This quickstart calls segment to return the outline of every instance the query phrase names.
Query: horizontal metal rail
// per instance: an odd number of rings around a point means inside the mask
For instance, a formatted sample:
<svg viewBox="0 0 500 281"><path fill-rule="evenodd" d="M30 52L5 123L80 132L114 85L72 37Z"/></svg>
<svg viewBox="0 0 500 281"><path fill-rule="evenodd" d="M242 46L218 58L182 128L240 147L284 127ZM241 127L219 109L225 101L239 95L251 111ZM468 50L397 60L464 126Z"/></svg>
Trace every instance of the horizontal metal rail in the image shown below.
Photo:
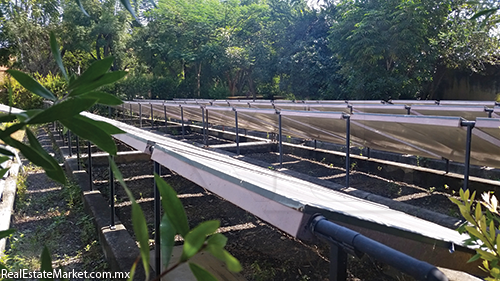
<svg viewBox="0 0 500 281"><path fill-rule="evenodd" d="M445 275L434 266L426 262L421 261L398 251L385 245L366 237L359 233L352 230L329 221L324 217L320 215L314 216L309 225L312 232L317 236L324 239L333 244L332 247L337 247L341 250L352 254L356 256L360 256L366 254L375 259L391 266L398 270L407 274L419 280L442 281L447 281L448 279ZM337 272L330 272L332 280L337 280L336 276L343 276ZM339 265L330 266L338 270L345 270L345 266ZM345 263L344 261L331 259L330 263Z"/></svg>

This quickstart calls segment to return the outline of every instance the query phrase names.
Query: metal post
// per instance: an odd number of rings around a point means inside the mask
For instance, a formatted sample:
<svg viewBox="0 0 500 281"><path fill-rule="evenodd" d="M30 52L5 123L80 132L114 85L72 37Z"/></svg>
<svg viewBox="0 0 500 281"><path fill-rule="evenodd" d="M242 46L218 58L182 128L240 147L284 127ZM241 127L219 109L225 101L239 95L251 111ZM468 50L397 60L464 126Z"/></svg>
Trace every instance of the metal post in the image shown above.
<svg viewBox="0 0 500 281"><path fill-rule="evenodd" d="M204 107L201 107L202 119L203 135L203 141L205 145L207 145L206 140L205 122L205 112L203 108Z"/></svg>
<svg viewBox="0 0 500 281"><path fill-rule="evenodd" d="M164 105L164 113L165 129L165 134L167 131L168 124L167 121L167 116L166 105Z"/></svg>
<svg viewBox="0 0 500 281"><path fill-rule="evenodd" d="M150 111L151 123L151 129L153 129L154 125L154 121L153 110L153 106L150 102L150 109L151 113Z"/></svg>
<svg viewBox="0 0 500 281"><path fill-rule="evenodd" d="M283 156L282 138L282 122L281 115L282 114L278 113L278 118L279 136L279 156L280 168L282 168Z"/></svg>
<svg viewBox="0 0 500 281"><path fill-rule="evenodd" d="M112 114L111 106L108 106L108 116L111 120Z"/></svg>
<svg viewBox="0 0 500 281"><path fill-rule="evenodd" d="M208 111L205 107L204 111L205 109L205 124L206 128L205 133L205 144L208 148L209 144L209 140L208 136L209 130L209 116Z"/></svg>
<svg viewBox="0 0 500 281"><path fill-rule="evenodd" d="M133 119L133 116L132 103L128 104L130 105L130 120L132 123Z"/></svg>
<svg viewBox="0 0 500 281"><path fill-rule="evenodd" d="M141 103L137 104L139 105L139 127L142 128L142 108Z"/></svg>
<svg viewBox="0 0 500 281"><path fill-rule="evenodd" d="M345 150L346 156L346 188L349 187L350 175L350 115L344 115L344 117L346 120L346 152Z"/></svg>
<svg viewBox="0 0 500 281"><path fill-rule="evenodd" d="M233 109L235 113L235 126L236 140L237 152L238 156L240 154L239 137L238 119L238 115L236 109L233 108Z"/></svg>
<svg viewBox="0 0 500 281"><path fill-rule="evenodd" d="M184 107L180 106L181 110L181 121L182 133L182 137L185 138L185 132L184 123L183 112L183 108Z"/></svg>
<svg viewBox="0 0 500 281"><path fill-rule="evenodd" d="M368 146L367 149L367 158L371 158L371 150Z"/></svg>
<svg viewBox="0 0 500 281"><path fill-rule="evenodd" d="M466 150L465 158L464 177L463 189L464 191L468 189L469 174L470 166L470 160L471 146L472 134L472 130L475 125L475 121L462 121L461 125L463 126L467 126Z"/></svg>
<svg viewBox="0 0 500 281"><path fill-rule="evenodd" d="M80 137L76 136L76 145L77 161L77 169L80 170L80 151L79 142L79 138Z"/></svg>
<svg viewBox="0 0 500 281"><path fill-rule="evenodd" d="M314 140L314 149L317 149L317 140Z"/></svg>
<svg viewBox="0 0 500 281"><path fill-rule="evenodd" d="M87 142L88 148L88 166L89 184L89 190L92 191L93 191L93 184L92 167L92 162L91 149L91 145L90 141Z"/></svg>
<svg viewBox="0 0 500 281"><path fill-rule="evenodd" d="M347 280L347 253L340 247L330 242L330 270L329 272L331 281L342 281Z"/></svg>
<svg viewBox="0 0 500 281"><path fill-rule="evenodd" d="M122 113L123 121L125 121L125 103L122 103Z"/></svg>
<svg viewBox="0 0 500 281"><path fill-rule="evenodd" d="M447 175L449 173L449 169L450 163L449 159L446 159L445 157L446 166L445 171Z"/></svg>
<svg viewBox="0 0 500 281"><path fill-rule="evenodd" d="M407 110L407 115L411 115L411 106L409 106L405 105L405 109Z"/></svg>
<svg viewBox="0 0 500 281"><path fill-rule="evenodd" d="M115 219L114 221L115 215L115 209L114 202L115 192L114 177L113 172L111 166L111 162L109 164L109 177L110 197L110 213L111 217L110 224L111 229L114 229L115 227ZM114 160L114 156L110 155L110 161L113 161Z"/></svg>
<svg viewBox="0 0 500 281"><path fill-rule="evenodd" d="M161 210L161 202L160 195L157 184L156 179L154 182L154 209L155 231L155 271L158 276L161 272L161 253L160 249L161 244L160 235ZM154 164L154 173L160 175L160 164L155 161Z"/></svg>
<svg viewBox="0 0 500 281"><path fill-rule="evenodd" d="M68 149L69 157L72 157L72 147L71 136L71 132L68 128L67 134L68 140Z"/></svg>

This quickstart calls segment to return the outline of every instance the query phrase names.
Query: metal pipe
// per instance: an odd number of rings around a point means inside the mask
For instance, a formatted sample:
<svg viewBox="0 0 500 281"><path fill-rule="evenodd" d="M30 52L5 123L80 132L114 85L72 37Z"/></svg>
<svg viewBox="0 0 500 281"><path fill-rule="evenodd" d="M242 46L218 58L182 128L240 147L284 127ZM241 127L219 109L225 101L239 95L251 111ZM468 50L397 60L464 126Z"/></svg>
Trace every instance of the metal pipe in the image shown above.
<svg viewBox="0 0 500 281"><path fill-rule="evenodd" d="M76 136L76 145L77 161L77 169L80 170L80 151L79 142L79 138L80 137Z"/></svg>
<svg viewBox="0 0 500 281"><path fill-rule="evenodd" d="M122 103L122 113L123 121L125 121L125 103Z"/></svg>
<svg viewBox="0 0 500 281"><path fill-rule="evenodd" d="M205 111L202 106L201 108L202 118L202 126L203 130L202 128L203 134L203 141L206 147L207 145L206 138L205 121Z"/></svg>
<svg viewBox="0 0 500 281"><path fill-rule="evenodd" d="M462 121L460 125L465 126L467 127L466 148L465 160L464 175L463 189L464 191L468 189L469 176L470 166L471 143L472 139L472 129L473 129L475 125L475 121Z"/></svg>
<svg viewBox="0 0 500 281"><path fill-rule="evenodd" d="M208 148L209 144L209 135L208 137L209 131L209 113L207 109L205 107L204 111L205 109L205 123L206 127L205 134L205 144Z"/></svg>
<svg viewBox="0 0 500 281"><path fill-rule="evenodd" d="M331 281L342 281L347 280L347 253L342 248L335 244L330 243L330 261L329 272Z"/></svg>
<svg viewBox="0 0 500 281"><path fill-rule="evenodd" d="M445 171L447 175L449 172L450 163L449 159L445 159L447 158L444 159L446 163Z"/></svg>
<svg viewBox="0 0 500 281"><path fill-rule="evenodd" d="M155 128L154 127L154 121L153 110L153 106L150 102L150 109L151 125L151 129Z"/></svg>
<svg viewBox="0 0 500 281"><path fill-rule="evenodd" d="M280 168L282 168L283 158L283 154L282 137L282 122L281 115L278 111L278 118L279 136L279 158Z"/></svg>
<svg viewBox="0 0 500 281"><path fill-rule="evenodd" d="M367 158L371 158L371 150L368 146L367 149Z"/></svg>
<svg viewBox="0 0 500 281"><path fill-rule="evenodd" d="M132 103L128 104L130 105L130 120L132 123L133 119L133 116Z"/></svg>
<svg viewBox="0 0 500 281"><path fill-rule="evenodd" d="M160 195L158 187L156 180L154 182L154 209L155 231L155 271L158 276L161 272L161 250L160 252L161 246L160 232L161 212L161 202ZM160 164L155 161L154 164L154 173L160 175Z"/></svg>
<svg viewBox="0 0 500 281"><path fill-rule="evenodd" d="M166 105L162 106L164 107L164 113L165 129L165 133L167 133L168 122L167 121L167 116Z"/></svg>
<svg viewBox="0 0 500 281"><path fill-rule="evenodd" d="M68 151L69 157L72 157L72 147L71 136L71 132L68 128L67 134L68 140Z"/></svg>
<svg viewBox="0 0 500 281"><path fill-rule="evenodd" d="M345 227L336 224L327 220L322 215L316 215L310 222L309 227L314 234L340 247L355 255L359 255L365 253L377 260L387 264L419 280L444 281L449 280L446 276L434 266L425 262L416 259L378 242L364 236L359 233Z"/></svg>
<svg viewBox="0 0 500 281"><path fill-rule="evenodd" d="M317 149L317 140L314 140L314 149Z"/></svg>
<svg viewBox="0 0 500 281"><path fill-rule="evenodd" d="M183 139L185 138L185 134L184 121L183 112L183 108L184 107L180 106L181 110L181 119L182 135Z"/></svg>
<svg viewBox="0 0 500 281"><path fill-rule="evenodd" d="M238 156L240 154L239 137L238 119L238 115L236 110L234 107L233 109L235 113L235 126L236 140L237 152Z"/></svg>
<svg viewBox="0 0 500 281"><path fill-rule="evenodd" d="M350 181L350 115L345 115L343 116L346 120L346 152L345 150L346 156L346 188L349 187Z"/></svg>
<svg viewBox="0 0 500 281"><path fill-rule="evenodd" d="M93 191L93 183L92 168L92 164L91 147L91 142L89 141L87 142L88 148L88 166L89 184L89 190L92 191Z"/></svg>
<svg viewBox="0 0 500 281"><path fill-rule="evenodd" d="M142 128L142 108L141 103L137 104L139 105L139 127Z"/></svg>
<svg viewBox="0 0 500 281"><path fill-rule="evenodd" d="M111 106L108 106L108 116L111 120L112 118L111 119L112 116L112 111Z"/></svg>
<svg viewBox="0 0 500 281"><path fill-rule="evenodd" d="M114 202L115 192L114 177L113 172L111 166L111 162L109 164L109 177L110 197L110 214L111 216L110 221L110 225L111 229L114 229L115 227L115 207ZM110 155L110 161L113 161L114 160L114 156Z"/></svg>

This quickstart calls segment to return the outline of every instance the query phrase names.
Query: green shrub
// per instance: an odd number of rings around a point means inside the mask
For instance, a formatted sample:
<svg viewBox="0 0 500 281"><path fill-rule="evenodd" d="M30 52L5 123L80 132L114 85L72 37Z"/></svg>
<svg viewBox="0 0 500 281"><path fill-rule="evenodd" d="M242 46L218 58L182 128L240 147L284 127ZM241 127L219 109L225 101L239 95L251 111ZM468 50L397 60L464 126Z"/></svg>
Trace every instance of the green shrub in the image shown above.
<svg viewBox="0 0 500 281"><path fill-rule="evenodd" d="M12 106L25 110L30 109L41 108L43 105L43 98L30 92L23 87L14 79L6 78L0 86L0 103L8 105L9 103L9 86L12 91ZM64 79L58 75L53 75L49 73L48 75L44 77L37 73L33 76L39 83L53 93L58 97L62 97L65 92L65 87L66 83Z"/></svg>

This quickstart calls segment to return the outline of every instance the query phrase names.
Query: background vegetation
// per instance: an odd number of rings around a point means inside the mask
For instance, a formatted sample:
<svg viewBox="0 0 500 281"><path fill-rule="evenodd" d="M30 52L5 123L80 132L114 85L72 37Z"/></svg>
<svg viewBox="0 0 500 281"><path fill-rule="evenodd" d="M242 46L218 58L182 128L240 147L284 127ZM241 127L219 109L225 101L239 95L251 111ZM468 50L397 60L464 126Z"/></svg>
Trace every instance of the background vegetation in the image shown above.
<svg viewBox="0 0 500 281"><path fill-rule="evenodd" d="M365 99L434 98L445 73L450 70L482 73L488 65L497 64L499 57L499 44L496 9L497 1L471 2L463 0L377 0L312 2L309 6L305 0L165 0L137 2L134 8L139 21L135 20L116 0L81 0L82 4L89 16L84 15L74 0L3 0L0 5L0 63L43 77L56 73L57 66L50 58L49 33L54 31L61 39L63 61L70 73L82 73L93 61L112 55L116 58L110 70L124 70L129 72L126 78L105 90L125 98L224 98L228 96L281 96L300 99ZM486 14L469 19L479 11L491 11Z"/></svg>

